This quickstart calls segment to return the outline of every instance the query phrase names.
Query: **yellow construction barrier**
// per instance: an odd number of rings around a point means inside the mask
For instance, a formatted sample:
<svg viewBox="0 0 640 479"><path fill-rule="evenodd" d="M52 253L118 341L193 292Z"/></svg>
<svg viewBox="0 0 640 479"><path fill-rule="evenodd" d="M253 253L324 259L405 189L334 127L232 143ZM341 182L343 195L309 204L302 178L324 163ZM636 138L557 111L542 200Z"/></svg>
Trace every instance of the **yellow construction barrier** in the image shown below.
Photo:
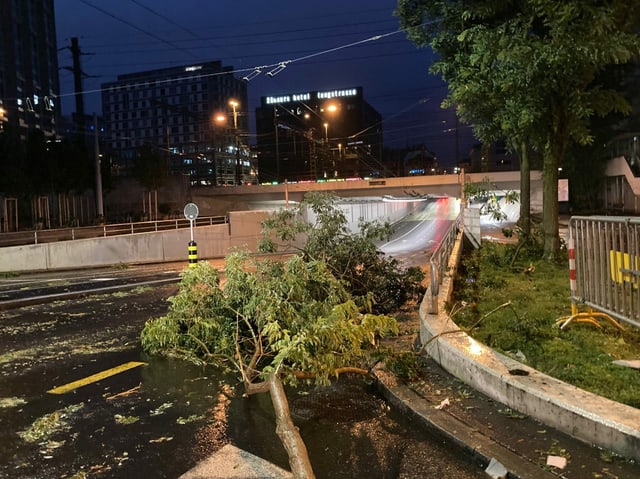
<svg viewBox="0 0 640 479"><path fill-rule="evenodd" d="M609 253L610 269L611 279L616 282L619 283L627 282L632 284L634 288L638 288L638 274L640 271L640 259L636 255L633 270L631 267L631 257L629 254L620 252L621 251L610 250Z"/></svg>

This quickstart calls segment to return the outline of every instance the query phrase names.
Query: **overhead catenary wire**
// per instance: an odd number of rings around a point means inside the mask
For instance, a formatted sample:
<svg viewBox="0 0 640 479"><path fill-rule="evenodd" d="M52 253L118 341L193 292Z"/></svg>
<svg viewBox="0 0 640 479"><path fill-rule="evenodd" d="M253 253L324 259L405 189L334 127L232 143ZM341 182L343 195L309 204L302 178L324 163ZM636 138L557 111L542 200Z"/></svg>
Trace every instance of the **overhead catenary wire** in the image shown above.
<svg viewBox="0 0 640 479"><path fill-rule="evenodd" d="M252 67L239 69L217 73L212 73L208 75L218 75L248 72L245 76L246 79L250 80L256 77L265 70L271 68L272 76L283 70L283 67L295 62L304 63L308 59L313 59L317 61L317 57L360 45L363 45L407 31L409 29L401 29L375 35L359 40L355 42L351 42L331 48L304 54L297 57L263 65L257 65ZM88 89L84 93L99 93L105 90L102 88ZM374 56L360 57L352 58L365 61L368 58L380 58L381 54ZM58 96L62 97L74 95L73 93L62 93ZM284 31L289 32L303 31L303 29L289 29ZM163 80L169 82L180 80L181 78ZM382 22L376 20L372 22L365 22L371 24L377 24ZM280 34L282 31L270 33L269 31L268 35ZM141 3L138 1L130 0L137 4ZM324 29L327 27L317 27L317 29ZM192 75L188 78L194 78ZM398 54L391 54L396 56ZM343 61L339 59L336 61Z"/></svg>
<svg viewBox="0 0 640 479"><path fill-rule="evenodd" d="M164 20L172 25L177 27L188 34L199 40L205 40L196 34L191 30L179 24L172 19L158 12L154 9L144 4L138 0L131 0L129 1L144 9L150 13Z"/></svg>
<svg viewBox="0 0 640 479"><path fill-rule="evenodd" d="M127 25L132 28L161 42L172 47L173 48L193 56L195 59L196 55L189 51L177 45L176 44L156 35L153 33L143 29L133 23L126 20L105 10L104 9L85 0L80 0L80 2L97 10L104 14L109 16L114 19Z"/></svg>
<svg viewBox="0 0 640 479"><path fill-rule="evenodd" d="M365 32L360 32L364 37L353 41L348 41L326 48L311 49L287 54L261 53L257 50L247 52L257 60L261 56L268 61L254 61L247 65L247 56L243 53L240 60L234 59L232 55L225 63L232 65L228 70L197 75L177 75L171 79L157 78L155 84L171 83L186 79L204 78L210 76L237 74L240 78L244 77L251 81L266 81L274 85L281 84L283 88L290 89L290 84L288 72L290 68L317 65L330 62L369 62L373 63L385 57L397 57L401 55L417 55L425 56L425 51L415 48L410 51L401 51L389 52L397 44L407 44L406 38L399 38L403 33L408 32L410 28L402 29L395 28L387 32L371 28L371 26L388 25L392 17L388 17L383 20L375 20L368 22L339 22L330 26L314 26L310 28L280 28L286 25L295 25L295 22L280 17L277 25L265 22L253 22L258 24L280 27L271 31L262 31L246 33L247 29L243 30L244 23L238 28L237 22L228 33L220 34L220 28L209 26L207 31L216 33L215 35L207 34L202 30L197 28L188 31L189 38L185 39L185 35L177 35L175 29L173 35L163 35L156 33L167 38L171 38L175 46L172 50L180 49L197 52L204 47L201 40L199 44L193 39L197 37L214 42L216 38L235 39L240 41L226 42L225 48L234 47L239 44L262 44L268 43L277 48L279 43L288 42L292 45L301 45L298 41L292 42L290 38L277 38L284 33L294 34L295 37L326 42L330 38L340 38L344 35L350 35L352 39L355 32L340 32L348 25L358 26L369 25L364 28ZM391 110L393 118L406 113L406 109L401 106L397 112L397 102L389 95L367 95L368 101L380 98L390 106L385 110ZM87 88L84 93L91 94L104 92L107 86L98 84L94 81L88 84L97 88ZM404 88L401 92L394 92L393 97L403 97L408 102L412 102L411 95ZM91 73L100 73L101 78L105 79L105 66L98 66L98 70ZM130 0L133 4L149 3L152 8L157 5L145 0ZM432 94L416 91L414 98L422 98ZM384 42L384 46L365 49L366 45L373 45ZM146 69L164 68L158 65L166 62L148 62L156 67ZM185 62L171 61L171 66L184 66ZM127 86L136 88L136 81L134 76ZM75 93L60 93L60 98L71 97ZM269 77L265 74L275 69L278 75ZM388 111L385 111L384 120L386 126L389 122ZM353 50L353 55L337 54L348 50ZM154 37L145 34L153 43L158 43ZM341 13L341 18L350 19L354 18ZM175 27L181 30L186 30L176 22ZM159 19L164 16L156 9ZM134 64L139 67L145 63L137 62ZM418 28L432 22L425 22L423 25L411 28ZM151 42L139 42L140 46ZM145 79L142 83L148 83L150 79ZM90 44L93 51L97 48ZM120 85L111 83L111 87ZM368 52L375 53L370 55L365 54ZM233 65L241 67L233 69ZM385 132L393 130L385 128ZM384 12L389 9L379 9ZM271 56L268 60L265 55ZM242 41L245 36L247 41ZM225 59L223 54L220 59ZM175 40L176 37L183 40ZM394 105L390 107L393 100Z"/></svg>
<svg viewBox="0 0 640 479"><path fill-rule="evenodd" d="M319 31L335 29L335 26L330 27L325 26L321 27L313 27L304 29L286 30L281 30L257 34L236 34L234 33L222 36L211 36L199 38L202 41L212 41L223 40L234 47L242 47L258 45L262 46L274 44L295 42L317 40L325 41L330 38L353 36L353 31L346 31L338 33L321 33L311 36L307 35L310 31L319 30ZM92 43L91 48L95 50L105 50L105 54L111 54L118 55L124 52L132 52L131 47L145 47L151 45L155 45L155 42L149 41L142 41L134 42L128 41L125 43L108 43L104 44ZM290 34L300 32L306 35L271 40L263 38L278 35ZM349 28L355 26L361 27L363 23L356 24L341 24L340 28ZM232 41L236 38L244 38L245 36L253 40L244 42ZM362 35L380 31L380 27L374 29L369 32L358 32ZM182 43L191 42L194 40L176 40L175 43ZM135 52L146 52L150 51L147 47L143 50L132 50ZM195 47L191 46L190 50L196 50L209 47ZM387 21L378 21L373 23L390 23ZM117 50L120 46L124 50Z"/></svg>
<svg viewBox="0 0 640 479"><path fill-rule="evenodd" d="M287 66L291 64L320 56L329 54L337 51L375 41L394 35L406 32L410 29L399 29L394 31L369 37L358 41L322 50L295 58L283 60L263 65L257 65L246 68L236 69L220 72L184 76L156 81L159 83L169 83L186 79L196 79L217 76L267 70L277 70L278 73ZM102 88L84 91L87 93L100 93L106 90ZM76 95L74 93L61 94L58 96L61 98L68 96ZM149 80L145 80L139 84L146 84ZM86 0L79 0L90 5ZM136 86L135 81L131 86Z"/></svg>

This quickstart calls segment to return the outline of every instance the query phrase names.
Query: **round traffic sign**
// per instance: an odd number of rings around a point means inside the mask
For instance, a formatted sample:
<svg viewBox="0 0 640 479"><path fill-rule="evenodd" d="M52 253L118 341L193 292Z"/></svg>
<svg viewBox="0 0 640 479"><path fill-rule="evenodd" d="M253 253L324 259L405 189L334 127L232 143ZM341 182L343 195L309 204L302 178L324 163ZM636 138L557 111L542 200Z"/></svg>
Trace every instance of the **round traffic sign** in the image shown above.
<svg viewBox="0 0 640 479"><path fill-rule="evenodd" d="M197 205L194 203L188 203L184 208L184 216L189 220L195 220L198 216L199 211Z"/></svg>

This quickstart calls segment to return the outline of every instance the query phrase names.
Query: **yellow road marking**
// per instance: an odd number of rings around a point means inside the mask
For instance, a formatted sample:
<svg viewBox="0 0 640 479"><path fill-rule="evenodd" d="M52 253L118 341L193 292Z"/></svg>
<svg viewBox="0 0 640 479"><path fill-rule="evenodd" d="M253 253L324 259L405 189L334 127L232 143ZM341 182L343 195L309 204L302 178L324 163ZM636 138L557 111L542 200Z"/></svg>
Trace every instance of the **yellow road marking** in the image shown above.
<svg viewBox="0 0 640 479"><path fill-rule="evenodd" d="M146 365L147 363L133 361L135 362L129 362L103 371L58 387L46 391L51 394L64 394L86 385L120 373L136 367Z"/></svg>

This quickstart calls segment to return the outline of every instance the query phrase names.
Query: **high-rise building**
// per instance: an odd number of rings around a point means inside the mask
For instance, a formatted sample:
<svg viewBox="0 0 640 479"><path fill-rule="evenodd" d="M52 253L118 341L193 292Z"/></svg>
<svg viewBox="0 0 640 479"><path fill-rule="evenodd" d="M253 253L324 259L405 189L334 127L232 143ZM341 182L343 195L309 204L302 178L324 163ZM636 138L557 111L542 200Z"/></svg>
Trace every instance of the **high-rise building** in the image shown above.
<svg viewBox="0 0 640 479"><path fill-rule="evenodd" d="M150 144L169 159L171 173L189 175L192 186L221 185L231 185L252 181L254 176L249 149L246 145L247 119L247 98L246 83L233 75L231 67L224 67L218 60L204 63L119 75L115 81L102 84L102 102L106 144L113 163L121 168L130 168L141 147Z"/></svg>
<svg viewBox="0 0 640 479"><path fill-rule="evenodd" d="M256 109L256 123L258 158L260 182L318 180L339 178L385 176L381 155L383 150L381 116L364 98L361 87L319 91L307 91L262 97L261 106Z"/></svg>
<svg viewBox="0 0 640 479"><path fill-rule="evenodd" d="M60 115L59 108L55 100L59 92L59 86L55 21L53 0L32 0L28 1L0 0L0 128L10 128L18 132L21 137L25 139L29 130L40 130L48 137L55 136Z"/></svg>

